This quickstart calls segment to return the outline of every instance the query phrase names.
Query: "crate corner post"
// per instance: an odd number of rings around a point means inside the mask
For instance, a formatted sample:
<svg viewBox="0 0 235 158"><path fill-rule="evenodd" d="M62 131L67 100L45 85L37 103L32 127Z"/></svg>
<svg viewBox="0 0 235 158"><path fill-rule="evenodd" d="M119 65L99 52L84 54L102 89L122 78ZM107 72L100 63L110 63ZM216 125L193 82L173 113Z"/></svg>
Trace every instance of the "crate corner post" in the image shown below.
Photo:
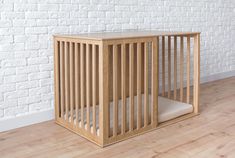
<svg viewBox="0 0 235 158"><path fill-rule="evenodd" d="M198 114L199 112L199 99L200 83L200 33L198 33L194 35L194 90L193 88L194 93L193 108L195 110L193 110L195 114Z"/></svg>
<svg viewBox="0 0 235 158"><path fill-rule="evenodd" d="M59 117L59 103L60 105L59 100L59 60L58 62L59 58L59 51L58 47L59 45L58 41L55 36L53 36L54 48L54 101L55 115L54 113L55 117L55 121L58 121Z"/></svg>
<svg viewBox="0 0 235 158"><path fill-rule="evenodd" d="M100 146L103 147L107 144L108 132L107 123L108 125L108 104L109 100L108 89L108 48L107 42L102 40L100 43L99 48L99 89L99 104L100 102L99 111L99 120L100 136L99 141L100 139Z"/></svg>

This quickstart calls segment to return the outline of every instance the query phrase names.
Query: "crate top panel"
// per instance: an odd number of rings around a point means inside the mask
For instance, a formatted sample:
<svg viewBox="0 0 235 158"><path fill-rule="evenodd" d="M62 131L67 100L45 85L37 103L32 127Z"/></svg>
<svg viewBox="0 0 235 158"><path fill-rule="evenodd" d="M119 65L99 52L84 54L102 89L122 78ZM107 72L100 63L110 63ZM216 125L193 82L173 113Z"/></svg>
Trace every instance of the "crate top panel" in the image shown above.
<svg viewBox="0 0 235 158"><path fill-rule="evenodd" d="M188 36L188 35L192 36L201 32L174 32L156 31L145 31L127 30L129 31L115 32L104 32L94 33L76 34L72 34L58 35L60 34L54 35L54 37L67 38L76 38L81 39L98 40L108 40L117 39L134 38L142 38L147 37L164 36Z"/></svg>

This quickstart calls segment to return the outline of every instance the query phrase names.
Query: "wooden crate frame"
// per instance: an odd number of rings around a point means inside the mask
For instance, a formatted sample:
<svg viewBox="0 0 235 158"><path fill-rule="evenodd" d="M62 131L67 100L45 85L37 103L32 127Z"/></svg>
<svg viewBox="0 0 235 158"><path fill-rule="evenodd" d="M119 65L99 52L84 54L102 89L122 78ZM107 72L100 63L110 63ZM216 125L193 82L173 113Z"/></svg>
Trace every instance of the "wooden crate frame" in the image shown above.
<svg viewBox="0 0 235 158"><path fill-rule="evenodd" d="M54 67L55 101L55 121L60 125L80 135L102 147L115 143L170 124L194 116L198 114L199 99L200 67L200 33L163 33L157 35L134 37L127 37L123 36L117 39L95 39L76 36L54 36ZM186 94L184 100L184 74L183 72L184 38L187 39L187 54L190 54L190 39L193 39L193 70L193 98L192 102L193 106L193 113L159 124L157 119L158 99L159 92L164 97L171 99L189 103L190 101L190 77L190 55L187 56ZM171 85L171 66L168 65L168 74L167 93L165 88L166 84L164 73L165 75L165 39L168 38L168 64L171 64L171 41L174 40L174 56L177 52L177 38L180 38L180 89L179 87L180 95L178 99L177 95L177 71L174 71L174 85L172 90ZM130 106L134 103L132 98L137 94L137 117L136 124L132 123L134 114L133 110L129 110L129 118L126 118L126 98L130 96ZM162 87L161 92L158 88L160 74L159 67L159 55L162 54ZM121 99L122 105L121 125L119 128L117 112L118 100ZM109 109L110 102L113 102L113 128L110 127L111 115ZM140 110L140 102L142 93L144 96L144 116ZM129 75L126 79L126 64L129 63ZM133 86L134 78L136 78L136 91L133 93ZM97 111L96 107L97 103L99 104L98 111L98 120L94 119ZM82 111L86 110L86 118L84 112L80 113L80 120L79 122L78 110ZM174 57L174 70L177 66L177 58ZM90 111L92 111L92 126L87 126L91 123L90 116ZM147 98L149 93L151 93L151 102L149 103ZM96 124L97 120L99 123L99 130L97 133ZM112 60L112 71L110 71L110 65L109 60ZM138 62L134 66L133 59L134 57ZM160 39L162 42L162 49L160 54L160 52ZM120 81L118 79L118 70L121 74ZM150 52L151 58L147 57L147 52ZM134 69L136 65L136 73L131 73ZM149 79L152 84L149 89ZM150 114L146 111L150 111L150 105L152 110ZM130 82L126 87L126 80ZM148 64L149 58L151 61L151 65ZM127 59L125 53L129 54ZM130 119L127 126L127 119ZM110 84L112 78L112 86ZM72 117L68 114L72 113ZM150 77L148 72L150 70ZM74 114L76 115L74 120Z"/></svg>

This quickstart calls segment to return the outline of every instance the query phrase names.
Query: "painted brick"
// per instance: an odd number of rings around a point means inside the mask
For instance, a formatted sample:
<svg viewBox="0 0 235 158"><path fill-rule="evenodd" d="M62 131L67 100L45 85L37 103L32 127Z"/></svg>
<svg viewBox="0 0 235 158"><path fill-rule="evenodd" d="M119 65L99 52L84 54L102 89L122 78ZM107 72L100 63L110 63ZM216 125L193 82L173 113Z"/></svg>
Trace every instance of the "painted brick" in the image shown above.
<svg viewBox="0 0 235 158"><path fill-rule="evenodd" d="M28 20L22 19L15 19L17 20L13 20L13 26L16 27L29 27L36 26L36 20L34 19L26 19Z"/></svg>
<svg viewBox="0 0 235 158"><path fill-rule="evenodd" d="M58 20L54 19L38 19L36 23L38 27L39 26L56 26L58 22Z"/></svg>
<svg viewBox="0 0 235 158"><path fill-rule="evenodd" d="M38 51L31 51L33 50L29 51L23 50L25 51L15 51L15 54L14 55L16 59L19 58L17 59L21 58L22 59L31 57L30 58L32 57L33 58L38 56Z"/></svg>
<svg viewBox="0 0 235 158"><path fill-rule="evenodd" d="M5 76L12 75L16 75L16 70L13 66L13 68L4 68L2 71L3 74L1 74Z"/></svg>
<svg viewBox="0 0 235 158"><path fill-rule="evenodd" d="M37 65L33 65L31 66L27 66L17 67L16 70L17 75L20 74L27 74L35 72L39 72L39 66Z"/></svg>
<svg viewBox="0 0 235 158"><path fill-rule="evenodd" d="M39 4L38 6L38 10L41 11L58 11L59 9L59 5L57 4Z"/></svg>
<svg viewBox="0 0 235 158"><path fill-rule="evenodd" d="M46 34L47 32L47 27L28 27L26 28L25 29L25 33L28 34Z"/></svg>
<svg viewBox="0 0 235 158"><path fill-rule="evenodd" d="M26 75L14 75L10 76L4 76L4 81L5 85L7 83L14 83L26 81L28 80L28 76Z"/></svg>
<svg viewBox="0 0 235 158"><path fill-rule="evenodd" d="M28 74L30 75L28 76L29 78L29 80L35 80L49 78L50 76L50 72L48 71L44 72L41 72Z"/></svg>
<svg viewBox="0 0 235 158"><path fill-rule="evenodd" d="M40 65L40 71L53 71L53 64L42 64L44 65Z"/></svg>
<svg viewBox="0 0 235 158"><path fill-rule="evenodd" d="M4 110L2 109L0 109L0 117L1 119L4 115Z"/></svg>
<svg viewBox="0 0 235 158"><path fill-rule="evenodd" d="M173 31L201 31L201 76L204 77L219 73L235 70L235 47L234 43L235 39L235 0L229 0L221 2L221 0L206 0L202 1L186 0L175 1L165 0L156 1L148 0L79 0L0 0L0 100L0 119L10 116L14 116L27 114L31 112L43 110L53 107L53 48L52 35L57 34L73 34L102 31L120 31L126 29L143 29Z"/></svg>
<svg viewBox="0 0 235 158"><path fill-rule="evenodd" d="M18 43L29 42L36 42L38 40L38 36L36 35L26 35L28 36L24 35L18 35L14 36L14 42Z"/></svg>
<svg viewBox="0 0 235 158"><path fill-rule="evenodd" d="M12 99L4 99L4 101L0 102L0 108L5 109L8 107L16 107L18 105L17 101L18 103L18 99L16 98Z"/></svg>
<svg viewBox="0 0 235 158"><path fill-rule="evenodd" d="M79 5L77 4L78 5L74 4L60 4L60 9L58 10L63 11L78 11L79 9Z"/></svg>
<svg viewBox="0 0 235 158"><path fill-rule="evenodd" d="M34 103L39 103L41 100L41 96L40 95L36 95L34 96L26 97L22 97L18 99L18 106L31 104Z"/></svg>
<svg viewBox="0 0 235 158"><path fill-rule="evenodd" d="M0 22L0 26L1 28L6 27L11 27L12 25L12 21L10 20L1 20Z"/></svg>
<svg viewBox="0 0 235 158"><path fill-rule="evenodd" d="M24 114L28 112L28 107L26 106L16 106L18 107L14 107L6 108L4 111L4 116L7 117L16 117L18 115Z"/></svg>
<svg viewBox="0 0 235 158"><path fill-rule="evenodd" d="M8 11L13 11L13 4L6 4L2 3L4 4L0 4L0 8L1 12Z"/></svg>
<svg viewBox="0 0 235 158"><path fill-rule="evenodd" d="M51 108L50 104L51 105L50 101L43 101L39 103L37 103L29 104L29 111L31 112L40 111L42 109L47 109Z"/></svg>
<svg viewBox="0 0 235 158"><path fill-rule="evenodd" d="M34 58L28 59L28 65L34 65L43 64L47 64L49 62L48 57L37 57L39 58Z"/></svg>
<svg viewBox="0 0 235 158"><path fill-rule="evenodd" d="M22 12L3 12L2 15L2 19L24 19L25 18L25 14Z"/></svg>
<svg viewBox="0 0 235 158"><path fill-rule="evenodd" d="M17 90L22 90L34 88L39 87L39 81L35 80L36 81L29 81L16 83L16 86Z"/></svg>
<svg viewBox="0 0 235 158"><path fill-rule="evenodd" d="M40 95L48 93L51 91L49 86L44 86L46 87L40 87L29 89L29 96Z"/></svg>
<svg viewBox="0 0 235 158"><path fill-rule="evenodd" d="M0 42L1 44L8 43L13 43L13 36L9 35L11 36L0 36ZM0 25L1 25L1 24L0 23Z"/></svg>
<svg viewBox="0 0 235 158"><path fill-rule="evenodd" d="M9 55L9 52L1 52L0 55L0 59L1 61L7 59L11 59L14 58L14 53L10 53ZM1 63L0 61L0 66L1 64Z"/></svg>
<svg viewBox="0 0 235 158"><path fill-rule="evenodd" d="M25 18L28 19L44 19L48 18L48 13L46 12L39 12L33 11L35 12L26 12L25 14Z"/></svg>
<svg viewBox="0 0 235 158"><path fill-rule="evenodd" d="M6 92L15 91L16 89L16 84L14 83L10 84L8 84L0 85L0 94L2 92Z"/></svg>
<svg viewBox="0 0 235 158"><path fill-rule="evenodd" d="M8 60L4 60L1 65L3 68L13 67L20 66L25 66L26 64L26 59L10 59Z"/></svg>
<svg viewBox="0 0 235 158"><path fill-rule="evenodd" d="M10 92L6 92L4 95L4 99L8 100L7 99L19 98L23 97L28 96L29 93L28 90L16 90L18 91Z"/></svg>
<svg viewBox="0 0 235 158"><path fill-rule="evenodd" d="M14 5L14 11L21 11L19 12L28 11L33 11L37 10L37 4L25 4L24 3L20 4Z"/></svg>
<svg viewBox="0 0 235 158"><path fill-rule="evenodd" d="M48 78L49 79L41 79L40 81L40 85L41 87L51 85L53 84L53 80L52 80Z"/></svg>

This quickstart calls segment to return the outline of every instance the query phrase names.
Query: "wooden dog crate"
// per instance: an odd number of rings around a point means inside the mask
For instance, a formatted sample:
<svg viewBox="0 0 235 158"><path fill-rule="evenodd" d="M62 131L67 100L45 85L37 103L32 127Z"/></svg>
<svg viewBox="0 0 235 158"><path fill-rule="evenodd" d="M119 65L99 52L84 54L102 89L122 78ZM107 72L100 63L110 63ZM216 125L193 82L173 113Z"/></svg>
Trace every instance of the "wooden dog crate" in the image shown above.
<svg viewBox="0 0 235 158"><path fill-rule="evenodd" d="M54 36L54 47L55 109L55 119L58 124L74 132L103 147L126 139L179 121L194 116L198 114L199 96L200 60L200 33L196 32L169 32L147 31L137 31L135 32L104 33L71 35L58 35Z"/></svg>

